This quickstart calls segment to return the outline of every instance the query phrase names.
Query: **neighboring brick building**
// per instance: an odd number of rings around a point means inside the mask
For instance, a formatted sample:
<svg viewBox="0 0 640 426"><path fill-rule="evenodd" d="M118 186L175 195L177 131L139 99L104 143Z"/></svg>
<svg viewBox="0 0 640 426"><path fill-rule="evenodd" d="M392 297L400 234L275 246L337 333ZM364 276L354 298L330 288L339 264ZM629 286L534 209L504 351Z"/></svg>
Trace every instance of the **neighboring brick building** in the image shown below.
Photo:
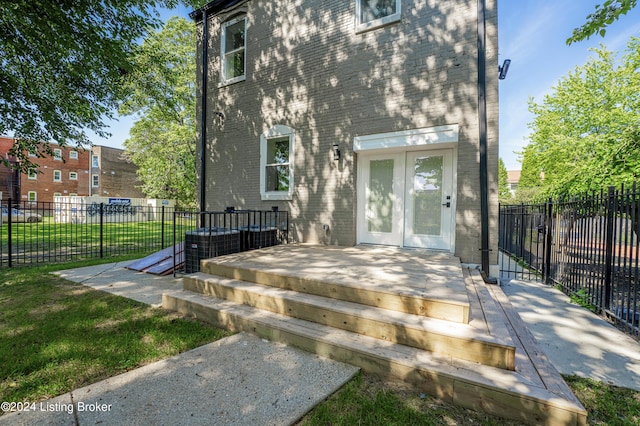
<svg viewBox="0 0 640 426"><path fill-rule="evenodd" d="M14 157L10 156L8 153L14 143L14 139L0 136L0 157L8 163L0 162L0 200L6 200L10 198L14 200L20 199L20 174L18 170L11 165L16 165L16 161Z"/></svg>
<svg viewBox="0 0 640 426"><path fill-rule="evenodd" d="M49 144L55 155L51 157L38 158L35 154L29 154L31 161L38 165L38 172L31 174L20 173L18 180L14 178L14 185L11 196L12 200L23 202L53 202L53 197L57 195L73 195L84 196L88 195L89 181L89 151L72 147L61 147L56 144ZM14 139L3 137L0 147L0 153L4 158L14 143ZM5 200L10 197L3 194Z"/></svg>
<svg viewBox="0 0 640 426"><path fill-rule="evenodd" d="M91 185L89 195L111 197L144 198L144 194L140 189L141 183L136 173L137 167L129 160L124 155L124 151L120 149L102 146L93 146L91 158Z"/></svg>
<svg viewBox="0 0 640 426"><path fill-rule="evenodd" d="M487 140L489 241L487 250L492 268L497 271L498 172L498 42L496 0L486 0L486 50L478 48L478 3L460 0L443 2L408 0L302 0L298 1L214 0L191 14L198 26L197 93L199 192L205 210L222 210L226 206L255 209L279 208L291 212L291 236L294 241L348 246L363 243L439 249L453 253L468 263L482 263L480 142ZM480 136L484 131L480 98L486 101L486 139ZM477 69L482 57L479 52L487 53L483 74ZM486 86L479 84L481 75L486 75ZM204 54L208 60L203 71Z"/></svg>
<svg viewBox="0 0 640 426"><path fill-rule="evenodd" d="M56 155L42 158L30 154L30 160L38 166L38 172L32 175L22 174L0 165L0 190L3 199L10 199L22 202L52 202L55 195L67 196L97 196L139 198L145 197L138 187L140 183L136 174L136 166L123 157L124 150L101 146L94 146L89 150L67 147L61 147L56 144L49 144ZM8 152L15 142L13 138L0 137L0 157L9 159Z"/></svg>

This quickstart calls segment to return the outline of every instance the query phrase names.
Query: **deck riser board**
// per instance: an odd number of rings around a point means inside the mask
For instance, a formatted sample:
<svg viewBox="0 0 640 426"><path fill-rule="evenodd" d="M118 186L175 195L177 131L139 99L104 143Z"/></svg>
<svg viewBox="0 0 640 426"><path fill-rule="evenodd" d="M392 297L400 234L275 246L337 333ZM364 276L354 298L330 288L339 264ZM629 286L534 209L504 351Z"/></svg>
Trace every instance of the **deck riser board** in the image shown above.
<svg viewBox="0 0 640 426"><path fill-rule="evenodd" d="M438 300L373 290L367 288L348 285L340 285L313 278L305 278L268 272L262 270L246 269L209 262L202 262L202 272L213 275L285 289L368 305L402 312L466 324L469 320L469 304L448 300Z"/></svg>
<svg viewBox="0 0 640 426"><path fill-rule="evenodd" d="M184 289L190 291L321 324L388 341L418 348L449 357L456 358L504 369L514 370L515 347L500 343L490 336L480 334L474 339L474 330L468 325L449 322L360 305L314 295L309 295L232 280L209 278L203 273L184 278Z"/></svg>

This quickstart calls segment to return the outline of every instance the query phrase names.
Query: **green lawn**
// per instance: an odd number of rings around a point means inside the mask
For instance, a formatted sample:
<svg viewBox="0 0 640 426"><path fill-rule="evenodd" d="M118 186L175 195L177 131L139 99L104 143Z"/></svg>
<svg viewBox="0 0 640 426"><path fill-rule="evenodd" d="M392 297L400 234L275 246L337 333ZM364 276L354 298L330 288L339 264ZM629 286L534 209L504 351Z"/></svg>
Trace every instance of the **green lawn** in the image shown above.
<svg viewBox="0 0 640 426"><path fill-rule="evenodd" d="M99 257L117 256L128 253L136 253L141 256L171 246L173 242L174 224L170 221L135 221L101 224L94 222L81 224L69 223L55 223L49 218L45 218L41 223L12 223L12 259L14 264L29 264L87 259ZM8 224L3 224L0 228L0 266L6 265L8 261L9 245ZM180 223L176 233L181 241L185 231L193 227L192 223L185 221Z"/></svg>
<svg viewBox="0 0 640 426"><path fill-rule="evenodd" d="M67 269L68 265L6 269L0 269L0 401L37 401L65 393L71 390L164 358L183 352L226 336L228 333L196 321L121 297L108 294L68 281L50 273L53 269Z"/></svg>

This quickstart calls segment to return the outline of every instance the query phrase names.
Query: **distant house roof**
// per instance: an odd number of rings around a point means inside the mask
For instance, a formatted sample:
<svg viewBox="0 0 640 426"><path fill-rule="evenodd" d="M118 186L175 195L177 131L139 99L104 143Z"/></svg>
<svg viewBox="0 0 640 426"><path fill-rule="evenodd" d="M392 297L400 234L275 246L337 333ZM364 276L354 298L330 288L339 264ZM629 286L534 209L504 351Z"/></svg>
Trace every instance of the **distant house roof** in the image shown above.
<svg viewBox="0 0 640 426"><path fill-rule="evenodd" d="M511 184L512 183L518 183L518 182L520 178L521 172L520 170L516 170L514 171L507 171L508 175L507 182Z"/></svg>

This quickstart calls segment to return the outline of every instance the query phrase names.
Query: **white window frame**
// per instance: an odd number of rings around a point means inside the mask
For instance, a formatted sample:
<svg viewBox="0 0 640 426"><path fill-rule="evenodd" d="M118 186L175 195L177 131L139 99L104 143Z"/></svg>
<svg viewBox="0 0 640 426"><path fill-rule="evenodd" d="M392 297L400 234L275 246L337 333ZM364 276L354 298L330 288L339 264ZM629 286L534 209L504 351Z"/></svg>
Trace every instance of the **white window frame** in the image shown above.
<svg viewBox="0 0 640 426"><path fill-rule="evenodd" d="M76 172L69 172L69 179L72 180L78 180L78 173Z"/></svg>
<svg viewBox="0 0 640 426"><path fill-rule="evenodd" d="M276 125L260 135L260 188L262 200L292 200L294 191L294 163L295 131L290 127L282 125ZM266 181L267 151L268 143L269 139L282 138L289 137L289 186L288 191L266 191Z"/></svg>
<svg viewBox="0 0 640 426"><path fill-rule="evenodd" d="M75 160L79 159L78 158L78 152L76 151L70 151L69 154L69 158Z"/></svg>
<svg viewBox="0 0 640 426"><path fill-rule="evenodd" d="M59 192L54 192L53 195L53 197L58 197L63 195Z"/></svg>
<svg viewBox="0 0 640 426"><path fill-rule="evenodd" d="M61 161L62 161L62 150L60 149L55 149L53 150L54 154L54 160Z"/></svg>
<svg viewBox="0 0 640 426"><path fill-rule="evenodd" d="M245 15L241 15L222 24L221 29L221 76L220 86L227 85L246 80L246 62L247 54L246 56L247 34L247 19ZM243 47L234 50L230 52L225 52L226 38L226 28L239 22L244 21L244 43ZM236 53L242 51L244 55L244 59L243 64L244 66L242 75L234 77L230 79L226 79L227 62L226 58L230 54Z"/></svg>
<svg viewBox="0 0 640 426"><path fill-rule="evenodd" d="M34 171L35 172L28 173L28 179L31 180L37 180L37 175L38 173Z"/></svg>
<svg viewBox="0 0 640 426"><path fill-rule="evenodd" d="M62 174L61 170L54 170L53 173L53 182L62 182ZM56 175L58 176L56 179Z"/></svg>
<svg viewBox="0 0 640 426"><path fill-rule="evenodd" d="M94 168L99 168L99 156L97 155L92 155L91 163L91 167Z"/></svg>
<svg viewBox="0 0 640 426"><path fill-rule="evenodd" d="M35 191L29 191L28 194L28 201L31 202L37 202L37 192Z"/></svg>
<svg viewBox="0 0 640 426"><path fill-rule="evenodd" d="M99 175L97 174L93 174L91 178L92 187L97 188L95 187L99 187Z"/></svg>
<svg viewBox="0 0 640 426"><path fill-rule="evenodd" d="M396 4L396 11L394 14L370 21L366 22L361 22L362 10L362 0L355 0L356 22L356 31L357 33L366 31L381 27L401 20L401 0L395 0Z"/></svg>

